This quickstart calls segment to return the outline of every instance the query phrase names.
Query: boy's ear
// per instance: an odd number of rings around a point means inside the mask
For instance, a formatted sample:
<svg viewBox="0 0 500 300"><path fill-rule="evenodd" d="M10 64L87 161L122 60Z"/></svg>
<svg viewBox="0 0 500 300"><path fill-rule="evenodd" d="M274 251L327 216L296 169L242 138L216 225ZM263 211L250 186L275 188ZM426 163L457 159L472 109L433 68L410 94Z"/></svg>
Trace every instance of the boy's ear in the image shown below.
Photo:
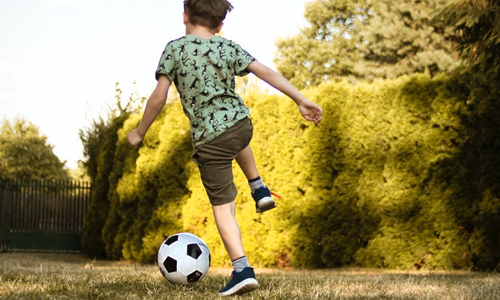
<svg viewBox="0 0 500 300"><path fill-rule="evenodd" d="M188 18L188 17L184 11L183 13L183 21L184 25L187 25L189 21Z"/></svg>
<svg viewBox="0 0 500 300"><path fill-rule="evenodd" d="M224 24L222 21L221 23L216 29L216 33L219 33L221 31Z"/></svg>

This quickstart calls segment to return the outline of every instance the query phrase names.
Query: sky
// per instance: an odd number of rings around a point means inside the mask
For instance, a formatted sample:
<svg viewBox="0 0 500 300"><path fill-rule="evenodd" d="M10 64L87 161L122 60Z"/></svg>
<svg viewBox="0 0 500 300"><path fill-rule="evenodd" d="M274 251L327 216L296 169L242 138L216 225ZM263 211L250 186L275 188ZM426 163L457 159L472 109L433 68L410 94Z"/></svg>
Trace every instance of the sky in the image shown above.
<svg viewBox="0 0 500 300"><path fill-rule="evenodd" d="M78 134L80 130L89 127L93 119L106 114L108 107L114 103L115 83L123 90L122 99L127 99L135 91L142 97L148 97L156 84L154 74L161 54L167 42L185 35L185 28L182 21L183 0L0 0L0 119L12 120L16 117L21 117L35 124L48 139L48 143L54 147L54 153L70 168L76 168L79 160L84 159L82 152L83 147ZM224 20L223 36L237 42L260 62L274 69L273 57L276 51L275 39L296 35L307 23L303 17L304 5L311 0L230 0L234 7Z"/></svg>

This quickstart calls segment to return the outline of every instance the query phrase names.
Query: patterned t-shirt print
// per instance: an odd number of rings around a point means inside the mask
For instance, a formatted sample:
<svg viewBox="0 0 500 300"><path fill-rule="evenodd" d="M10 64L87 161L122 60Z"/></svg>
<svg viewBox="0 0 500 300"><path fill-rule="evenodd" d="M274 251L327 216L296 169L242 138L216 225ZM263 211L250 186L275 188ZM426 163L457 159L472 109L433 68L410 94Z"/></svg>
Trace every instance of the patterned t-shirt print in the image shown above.
<svg viewBox="0 0 500 300"><path fill-rule="evenodd" d="M248 75L247 66L256 60L238 44L219 36L215 36L209 39L205 39L192 35L188 35L168 43L161 57L156 73L156 79L162 74L168 76L169 80L174 83L179 93L184 111L190 121L191 127L192 141L195 146L211 141L242 119L249 115L249 110L241 98L235 91L235 77Z"/></svg>

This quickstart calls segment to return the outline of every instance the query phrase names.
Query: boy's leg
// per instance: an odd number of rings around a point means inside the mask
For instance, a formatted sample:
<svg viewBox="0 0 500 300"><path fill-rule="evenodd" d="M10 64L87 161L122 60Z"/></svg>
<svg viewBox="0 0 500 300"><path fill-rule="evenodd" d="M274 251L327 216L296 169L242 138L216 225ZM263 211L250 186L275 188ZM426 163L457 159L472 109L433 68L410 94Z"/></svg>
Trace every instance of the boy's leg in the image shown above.
<svg viewBox="0 0 500 300"><path fill-rule="evenodd" d="M249 182L250 188L251 188L252 196L256 203L256 211L259 213L275 208L276 204L271 194L269 189L265 186L260 177L258 172L252 150L249 145L239 152L236 158L236 160Z"/></svg>
<svg viewBox="0 0 500 300"><path fill-rule="evenodd" d="M235 201L225 204L212 206L214 216L217 228L219 232L227 252L232 262L241 257L245 256L241 239L241 234L240 229L235 217Z"/></svg>
<svg viewBox="0 0 500 300"><path fill-rule="evenodd" d="M235 217L235 213L236 209L234 200L237 194L237 190L233 180L233 176L232 169L233 161L238 155L241 150L247 146L251 139L252 133L252 125L249 119L245 118L227 130L222 134L210 142L196 146L193 152L192 158L198 165L202 181L212 205L213 212L217 228L234 268L231 279L224 288L219 291L219 295L224 296L246 293L256 289L258 285L253 269L249 267L242 245L240 229Z"/></svg>
<svg viewBox="0 0 500 300"><path fill-rule="evenodd" d="M234 270L238 272L242 271L245 267L249 267L248 261L245 255L241 239L241 232L235 217L235 201L223 205L213 206L213 211L217 227L227 252L232 262Z"/></svg>
<svg viewBox="0 0 500 300"><path fill-rule="evenodd" d="M248 266L248 262L245 256L242 244L240 229L235 217L235 201L225 204L212 206L216 225L228 254L235 268L232 274L231 279L225 287L218 292L220 296L240 295L257 289L259 285L256 279L253 269Z"/></svg>
<svg viewBox="0 0 500 300"><path fill-rule="evenodd" d="M259 177L259 174L256 165L252 150L251 149L249 145L248 146L239 152L236 158L236 160L238 164L248 180L252 180Z"/></svg>

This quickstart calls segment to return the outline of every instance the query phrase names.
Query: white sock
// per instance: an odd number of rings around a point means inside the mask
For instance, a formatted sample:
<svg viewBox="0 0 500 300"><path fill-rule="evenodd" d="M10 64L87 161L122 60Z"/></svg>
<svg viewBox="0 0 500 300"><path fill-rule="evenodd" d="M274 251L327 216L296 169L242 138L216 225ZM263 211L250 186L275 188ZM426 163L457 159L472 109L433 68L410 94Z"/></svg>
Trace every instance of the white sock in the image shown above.
<svg viewBox="0 0 500 300"><path fill-rule="evenodd" d="M262 180L261 177L258 177L254 179L248 181L249 183L250 188L252 193L259 188L264 187L265 187L265 185Z"/></svg>
<svg viewBox="0 0 500 300"><path fill-rule="evenodd" d="M246 256L242 256L244 257L241 257L232 261L232 265L236 273L243 271L243 270L245 267L249 267L249 264L247 259Z"/></svg>

